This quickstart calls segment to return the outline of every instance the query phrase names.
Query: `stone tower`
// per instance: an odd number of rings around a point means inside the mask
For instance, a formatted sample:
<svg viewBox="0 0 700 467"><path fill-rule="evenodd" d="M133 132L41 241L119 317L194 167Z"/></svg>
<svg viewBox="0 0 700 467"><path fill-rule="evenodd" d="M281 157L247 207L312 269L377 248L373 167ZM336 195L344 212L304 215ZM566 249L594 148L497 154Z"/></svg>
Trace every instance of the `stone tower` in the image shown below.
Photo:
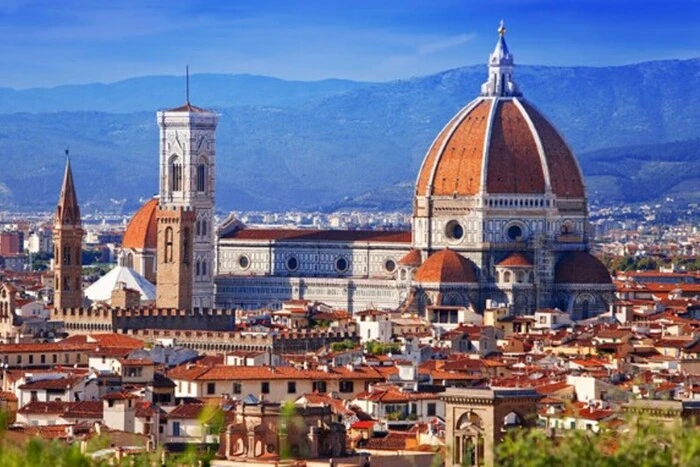
<svg viewBox="0 0 700 467"><path fill-rule="evenodd" d="M446 448L445 467L472 466L495 466L497 448L509 430L535 428L537 421L537 403L542 397L534 389L502 388L482 388L476 389L450 388L439 397L445 402Z"/></svg>
<svg viewBox="0 0 700 467"><path fill-rule="evenodd" d="M157 215L157 307L187 309L204 311L213 307L214 299L215 252L214 243L214 200L215 134L218 118L216 114L192 105L188 102L181 107L159 112L157 116L160 132L160 154L159 203Z"/></svg>
<svg viewBox="0 0 700 467"><path fill-rule="evenodd" d="M81 223L81 217L70 164L70 160L67 159L61 191L55 215L53 228L54 244L54 309L77 308L82 305L82 241L84 233Z"/></svg>

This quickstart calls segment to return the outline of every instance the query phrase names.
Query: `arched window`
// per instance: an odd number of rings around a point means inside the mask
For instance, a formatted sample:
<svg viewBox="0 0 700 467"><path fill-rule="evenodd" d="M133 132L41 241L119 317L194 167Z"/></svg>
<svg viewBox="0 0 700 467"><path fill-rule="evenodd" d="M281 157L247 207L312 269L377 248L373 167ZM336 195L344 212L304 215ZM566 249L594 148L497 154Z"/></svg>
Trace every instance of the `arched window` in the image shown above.
<svg viewBox="0 0 700 467"><path fill-rule="evenodd" d="M196 186L197 191L202 192L206 191L206 166L204 163L200 163L197 167Z"/></svg>
<svg viewBox="0 0 700 467"><path fill-rule="evenodd" d="M173 263L173 231L172 227L167 227L165 231L165 263Z"/></svg>
<svg viewBox="0 0 700 467"><path fill-rule="evenodd" d="M202 236L206 236L207 234L208 224L206 219L203 219L202 222L201 230L201 234Z"/></svg>
<svg viewBox="0 0 700 467"><path fill-rule="evenodd" d="M516 282L519 283L523 283L524 281L524 274L522 271L518 271L516 274Z"/></svg>
<svg viewBox="0 0 700 467"><path fill-rule="evenodd" d="M180 160L177 156L173 156L170 161L169 174L170 183L169 184L171 191L182 191L183 184L182 181L182 174L183 176L182 166Z"/></svg>
<svg viewBox="0 0 700 467"><path fill-rule="evenodd" d="M126 262L125 266L131 268L133 268L133 254L130 252L128 252L126 258Z"/></svg>
<svg viewBox="0 0 700 467"><path fill-rule="evenodd" d="M196 228L196 236L200 236L201 234L201 221L199 220L197 220L195 224Z"/></svg>
<svg viewBox="0 0 700 467"><path fill-rule="evenodd" d="M196 270L195 274L196 276L200 276L201 273L200 266L201 263L200 260L196 260L196 266L195 270Z"/></svg>
<svg viewBox="0 0 700 467"><path fill-rule="evenodd" d="M189 259L190 261L190 233L189 228L183 229L182 242L182 253L183 255L182 260L183 264L190 264Z"/></svg>
<svg viewBox="0 0 700 467"><path fill-rule="evenodd" d="M202 262L202 276L207 276L207 262L208 261L204 260Z"/></svg>
<svg viewBox="0 0 700 467"><path fill-rule="evenodd" d="M511 281L511 272L509 271L505 271L503 278L504 276L503 282L506 283L510 283Z"/></svg>

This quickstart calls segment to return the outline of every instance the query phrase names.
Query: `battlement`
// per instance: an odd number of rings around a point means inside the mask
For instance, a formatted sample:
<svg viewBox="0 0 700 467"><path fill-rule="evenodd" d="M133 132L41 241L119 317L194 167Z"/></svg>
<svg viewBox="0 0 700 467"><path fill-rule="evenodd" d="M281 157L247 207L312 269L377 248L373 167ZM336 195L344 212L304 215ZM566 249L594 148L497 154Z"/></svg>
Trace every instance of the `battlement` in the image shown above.
<svg viewBox="0 0 700 467"><path fill-rule="evenodd" d="M203 311L191 311L182 309L170 308L135 308L123 309L117 308L112 310L116 317L124 318L129 317L178 317L197 316L202 317L207 316L211 317L218 316L225 316L230 317L235 316L235 311L230 309L214 309Z"/></svg>
<svg viewBox="0 0 700 467"><path fill-rule="evenodd" d="M265 332L236 331L235 326L235 311L228 309L217 309L193 312L187 310L172 308L161 309L148 307L127 309L104 307L91 307L87 308L72 308L53 311L52 320L62 321L66 330L71 333L116 332L136 337L149 342L154 342L160 339L174 339L178 344L206 352L215 352L239 350L260 351L270 351L276 353L301 353L317 350L334 342L341 342L347 340L358 341L359 337L355 332L309 329L300 329Z"/></svg>
<svg viewBox="0 0 700 467"><path fill-rule="evenodd" d="M96 307L87 307L56 309L52 310L52 315L58 318L75 316L80 317L111 317L113 316L122 318L133 317L181 317L192 316L196 317L217 316L222 316L231 317L235 316L235 311L230 309L214 309L203 311L191 311L182 309L168 308L153 308L149 307L133 308L115 308L102 306Z"/></svg>
<svg viewBox="0 0 700 467"><path fill-rule="evenodd" d="M158 211L165 213L193 212L194 212L194 207L187 205L165 205L159 204Z"/></svg>
<svg viewBox="0 0 700 467"><path fill-rule="evenodd" d="M317 350L331 343L347 340L358 341L357 333L330 331L319 331L311 330L290 332L255 334L243 331L213 331L161 329L128 329L123 331L124 334L141 339L147 342L155 342L160 339L173 339L179 345L205 352L221 352L241 350L246 351L267 351L278 354L287 353L303 353Z"/></svg>

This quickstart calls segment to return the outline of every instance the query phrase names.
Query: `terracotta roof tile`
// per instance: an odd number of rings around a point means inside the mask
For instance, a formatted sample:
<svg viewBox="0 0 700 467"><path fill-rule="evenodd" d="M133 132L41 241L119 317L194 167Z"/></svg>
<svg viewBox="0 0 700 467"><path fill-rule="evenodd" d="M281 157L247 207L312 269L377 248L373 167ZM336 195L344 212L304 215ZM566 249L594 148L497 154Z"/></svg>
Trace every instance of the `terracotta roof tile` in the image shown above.
<svg viewBox="0 0 700 467"><path fill-rule="evenodd" d="M65 390L73 387L84 378L80 376L70 376L68 377L49 379L43 379L28 382L20 386L19 389L24 390Z"/></svg>
<svg viewBox="0 0 700 467"><path fill-rule="evenodd" d="M534 106L525 101L521 101L535 127L541 141L546 157L549 171L552 190L557 196L567 198L585 198L585 190L581 174L574 156L559 133Z"/></svg>
<svg viewBox="0 0 700 467"><path fill-rule="evenodd" d="M511 254L497 264L497 266L506 267L532 267L533 265L532 261L528 257L523 254L519 252L511 253Z"/></svg>
<svg viewBox="0 0 700 467"><path fill-rule="evenodd" d="M328 372L320 370L303 370L292 367L274 367L264 366L260 367L246 366L217 365L209 367L192 367L188 369L186 364L172 369L168 374L171 379L178 380L195 380L206 381L229 380L325 380L339 379L370 380L382 380L383 376L374 368L367 366L350 369L343 367L330 368Z"/></svg>
<svg viewBox="0 0 700 467"><path fill-rule="evenodd" d="M432 181L433 188L432 195L440 196L467 195L474 195L480 191L484 143L489 114L491 106L491 101L485 99L465 116L451 135L449 140L440 154ZM433 166L424 168L424 170L433 170ZM423 194L428 190L423 189L418 193ZM442 149L439 147L429 150L433 151Z"/></svg>
<svg viewBox="0 0 700 467"><path fill-rule="evenodd" d="M484 100L478 103L473 109L469 110L471 103L460 111L444 128L438 135L429 149L426 155L416 183L416 194L420 196L446 194L451 196L456 188L462 191L458 194L469 195L476 194L480 187L483 146L487 125L487 120L491 105L489 101Z"/></svg>
<svg viewBox="0 0 700 467"><path fill-rule="evenodd" d="M157 232L156 215L158 204L158 200L154 198L145 203L134 215L131 219L125 231L122 242L122 248L143 249L151 249L155 250L157 246Z"/></svg>
<svg viewBox="0 0 700 467"><path fill-rule="evenodd" d="M488 157L487 180L486 188L489 193L543 194L545 190L545 183L540 156L534 138L526 120L516 105L511 101L500 101L493 123Z"/></svg>
<svg viewBox="0 0 700 467"><path fill-rule="evenodd" d="M470 260L450 249L446 249L432 254L417 270L415 278L416 282L433 283L476 283L477 279L474 265Z"/></svg>
<svg viewBox="0 0 700 467"><path fill-rule="evenodd" d="M399 264L405 266L416 266L414 267L420 266L422 261L421 252L417 249L412 249L405 255L399 260Z"/></svg>
<svg viewBox="0 0 700 467"><path fill-rule="evenodd" d="M208 110L195 106L188 102L178 107L172 108L165 111L170 112L180 112L201 113L210 113Z"/></svg>
<svg viewBox="0 0 700 467"><path fill-rule="evenodd" d="M555 283L590 284L612 284L612 279L607 269L603 263L589 253L580 251L574 251L565 254L558 262L555 269Z"/></svg>

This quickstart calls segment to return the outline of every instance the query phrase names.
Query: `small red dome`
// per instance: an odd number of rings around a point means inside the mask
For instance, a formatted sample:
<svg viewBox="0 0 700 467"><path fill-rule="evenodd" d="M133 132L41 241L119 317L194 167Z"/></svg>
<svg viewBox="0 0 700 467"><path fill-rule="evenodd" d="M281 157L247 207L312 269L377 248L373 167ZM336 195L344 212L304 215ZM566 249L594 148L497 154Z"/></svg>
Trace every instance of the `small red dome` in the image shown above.
<svg viewBox="0 0 700 467"><path fill-rule="evenodd" d="M589 253L581 251L573 251L565 254L558 262L555 269L555 283L574 284L612 284L612 279L606 266L598 259Z"/></svg>
<svg viewBox="0 0 700 467"><path fill-rule="evenodd" d="M501 267L532 267L533 265L529 258L521 253L517 252L511 254L503 260L499 262L496 266Z"/></svg>
<svg viewBox="0 0 700 467"><path fill-rule="evenodd" d="M156 213L158 205L158 200L154 198L144 204L134 215L127 226L122 243L122 248L141 249L151 249L155 250L157 247L157 232Z"/></svg>
<svg viewBox="0 0 700 467"><path fill-rule="evenodd" d="M416 249L412 249L403 257L399 260L399 264L403 266L411 266L415 267L420 266L422 260L420 251Z"/></svg>
<svg viewBox="0 0 700 467"><path fill-rule="evenodd" d="M416 272L415 280L418 282L431 283L478 283L474 264L470 260L450 249L446 249L433 254L420 266Z"/></svg>

